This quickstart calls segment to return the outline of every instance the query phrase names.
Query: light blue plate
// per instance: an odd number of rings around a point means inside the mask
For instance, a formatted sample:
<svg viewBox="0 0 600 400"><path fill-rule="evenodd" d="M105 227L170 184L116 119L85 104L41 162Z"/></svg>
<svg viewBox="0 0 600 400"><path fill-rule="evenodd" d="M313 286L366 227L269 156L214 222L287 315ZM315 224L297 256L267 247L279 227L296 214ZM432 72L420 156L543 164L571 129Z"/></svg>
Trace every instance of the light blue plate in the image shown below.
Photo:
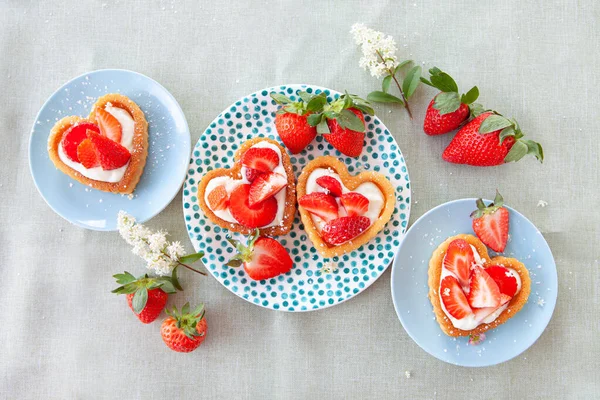
<svg viewBox="0 0 600 400"><path fill-rule="evenodd" d="M293 84L264 89L244 97L224 110L210 125L200 137L193 151L183 192L183 210L185 222L191 242L196 250L207 252L202 260L211 274L229 290L251 303L275 310L290 311L310 311L336 305L360 293L380 277L390 264L397 250L407 226L410 209L410 189L409 176L402 153L390 132L377 116L365 116L366 128L364 149L360 157L354 158L344 156L318 135L306 149L290 158L297 178L305 165L316 157L324 155L336 156L345 163L351 175L364 171L379 171L386 175L396 190L396 206L390 221L371 241L348 254L327 260L320 256L308 238L297 213L291 232L277 238L286 248L295 263L291 271L268 280L254 281L247 276L242 268L235 269L224 265L233 255L233 247L224 239L229 232L212 223L204 214L198 205L197 186L203 175L211 169L232 166L234 154L240 145L250 138L262 136L280 141L273 121L278 107L268 94L272 92L284 94L295 100L299 91L314 93L325 92L330 100L339 96L339 92L317 86ZM322 269L327 262L336 270L326 274ZM233 234L236 238L241 239L240 234Z"/></svg>
<svg viewBox="0 0 600 400"><path fill-rule="evenodd" d="M73 224L87 229L108 231L116 229L116 218L119 210L125 210L143 223L155 216L167 206L179 191L185 177L191 146L189 129L183 112L174 97L159 83L141 74L125 70L108 69L90 72L73 79L61 87L46 101L35 120L30 137L29 158L31 172L36 185L43 198L55 212ZM131 199L126 196L99 191L85 186L56 169L48 156L47 143L49 133L56 121L70 115L87 116L93 103L102 95L115 92L128 96L142 109L148 122L149 152L144 172Z"/></svg>
<svg viewBox="0 0 600 400"><path fill-rule="evenodd" d="M471 367L489 366L510 360L529 348L540 336L550 321L556 303L558 287L556 266L550 249L540 231L525 217L510 207L510 239L503 255L516 258L525 264L529 271L531 279L531 293L527 303L518 314L496 329L486 332L486 340L478 345L468 345L468 338L452 338L443 334L436 321L428 295L428 263L434 249L448 237L461 233L473 234L470 213L476 209L475 199L462 199L443 204L427 212L410 227L399 249L392 268L391 289L395 309L405 330L420 347L440 360L457 365ZM489 250L490 256L497 254Z"/></svg>

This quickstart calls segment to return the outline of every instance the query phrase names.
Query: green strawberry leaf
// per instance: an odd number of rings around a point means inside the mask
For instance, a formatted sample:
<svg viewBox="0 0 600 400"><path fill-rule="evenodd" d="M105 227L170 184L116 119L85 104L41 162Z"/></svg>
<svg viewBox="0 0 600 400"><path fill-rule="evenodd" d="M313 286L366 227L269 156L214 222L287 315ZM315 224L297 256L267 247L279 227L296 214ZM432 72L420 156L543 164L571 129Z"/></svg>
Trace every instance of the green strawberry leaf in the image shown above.
<svg viewBox="0 0 600 400"><path fill-rule="evenodd" d="M486 111L483 105L478 103L473 103L469 105L470 113L470 118L472 119L478 116L484 112Z"/></svg>
<svg viewBox="0 0 600 400"><path fill-rule="evenodd" d="M236 268L241 266L243 262L241 260L232 258L233 259L229 260L230 261L225 264L230 267Z"/></svg>
<svg viewBox="0 0 600 400"><path fill-rule="evenodd" d="M360 132L365 132L365 126L361 119L358 117L351 111L347 109L343 109L336 120L340 126L340 127L349 129L353 131Z"/></svg>
<svg viewBox="0 0 600 400"><path fill-rule="evenodd" d="M317 126L323 119L324 115L320 113L316 113L318 114L312 114L307 117L307 121L310 126Z"/></svg>
<svg viewBox="0 0 600 400"><path fill-rule="evenodd" d="M273 92L269 94L271 95L270 96L276 103L281 104L287 104L292 102L287 96L277 93Z"/></svg>
<svg viewBox="0 0 600 400"><path fill-rule="evenodd" d="M411 68L404 79L402 84L402 88L406 99L409 99L413 94L418 86L420 82L420 78L422 70L421 66L416 66Z"/></svg>
<svg viewBox="0 0 600 400"><path fill-rule="evenodd" d="M168 280L166 280L161 283L160 288L166 293L172 294L177 292L177 290L172 282Z"/></svg>
<svg viewBox="0 0 600 400"><path fill-rule="evenodd" d="M544 157L543 150L541 144L538 143L531 140L526 139L522 139L518 141L520 141L526 144L526 145L528 149L527 154L531 154L535 156L538 161L543 162Z"/></svg>
<svg viewBox="0 0 600 400"><path fill-rule="evenodd" d="M446 73L440 71L439 73L431 76L430 79L433 86L437 88L443 92L458 92L458 87L456 83L453 78Z"/></svg>
<svg viewBox="0 0 600 400"><path fill-rule="evenodd" d="M510 136L515 136L515 130L513 126L512 125L505 128L500 132L499 139L500 144L502 144L505 139Z"/></svg>
<svg viewBox="0 0 600 400"><path fill-rule="evenodd" d="M479 96L479 91L477 86L472 87L467 93L462 95L461 98L461 103L469 105L475 102Z"/></svg>
<svg viewBox="0 0 600 400"><path fill-rule="evenodd" d="M481 124L479 128L479 133L484 134L497 131L505 128L512 125L511 121L504 117L503 116L494 114L487 117Z"/></svg>
<svg viewBox="0 0 600 400"><path fill-rule="evenodd" d="M191 254L180 257L178 261L184 264L193 263L197 261L203 257L204 256L204 252L200 252L192 254Z"/></svg>
<svg viewBox="0 0 600 400"><path fill-rule="evenodd" d="M306 109L314 113L315 112L320 112L323 108L323 107L327 102L326 94L325 93L321 93L320 95L314 96L307 102Z"/></svg>
<svg viewBox="0 0 600 400"><path fill-rule="evenodd" d="M175 288L181 291L183 291L183 289L178 279L177 272L178 266L177 266L173 269L172 274L170 280Z"/></svg>
<svg viewBox="0 0 600 400"><path fill-rule="evenodd" d="M148 289L144 287L140 287L137 291L136 290L132 300L132 304L134 311L136 314L140 314L146 305L148 298Z"/></svg>
<svg viewBox="0 0 600 400"><path fill-rule="evenodd" d="M379 91L374 91L370 93L369 93L367 97L368 100L372 102L389 103L398 103L404 105L404 104L403 100L397 97L390 94Z"/></svg>
<svg viewBox="0 0 600 400"><path fill-rule="evenodd" d="M116 278L116 282L122 285L124 285L133 282L137 280L132 274L126 271L122 274L116 274L112 277Z"/></svg>
<svg viewBox="0 0 600 400"><path fill-rule="evenodd" d="M343 105L342 110L345 110L351 108L353 102L351 96L346 92L345 94L340 97L343 99Z"/></svg>
<svg viewBox="0 0 600 400"><path fill-rule="evenodd" d="M413 60L406 60L399 63L394 70L394 75L396 75L402 67L408 64L413 62Z"/></svg>
<svg viewBox="0 0 600 400"><path fill-rule="evenodd" d="M382 84L382 89L384 93L387 93L389 90L391 82L393 78L393 76L392 75L388 75L383 79Z"/></svg>
<svg viewBox="0 0 600 400"><path fill-rule="evenodd" d="M316 127L317 133L320 134L329 134L330 132L328 125L325 119L322 119L318 124Z"/></svg>
<svg viewBox="0 0 600 400"><path fill-rule="evenodd" d="M356 108L364 113L369 115L373 115L375 114L374 110L371 105L368 101L357 96L352 94L349 96L351 96L353 103L353 107Z"/></svg>
<svg viewBox="0 0 600 400"><path fill-rule="evenodd" d="M435 101L433 107L438 110L441 115L448 114L454 112L460 108L461 102L459 98L459 94L456 92L442 92L435 97Z"/></svg>
<svg viewBox="0 0 600 400"><path fill-rule="evenodd" d="M307 92L303 91L299 91L298 94L298 95L302 100L303 101L307 103L313 98L313 95L312 95Z"/></svg>
<svg viewBox="0 0 600 400"><path fill-rule="evenodd" d="M519 161L522 158L528 153L528 146L523 141L519 140L514 143L512 147L506 156L504 160L506 163Z"/></svg>

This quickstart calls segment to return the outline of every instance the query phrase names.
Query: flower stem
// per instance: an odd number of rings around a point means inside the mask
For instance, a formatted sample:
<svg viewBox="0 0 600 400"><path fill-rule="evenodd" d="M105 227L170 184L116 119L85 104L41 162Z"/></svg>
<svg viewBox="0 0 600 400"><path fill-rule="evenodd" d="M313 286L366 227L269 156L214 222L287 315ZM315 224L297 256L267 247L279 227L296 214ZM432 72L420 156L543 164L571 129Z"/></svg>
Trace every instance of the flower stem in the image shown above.
<svg viewBox="0 0 600 400"><path fill-rule="evenodd" d="M206 276L208 275L204 272L197 270L194 268L186 264L182 263L179 261L177 261L179 265L180 265L190 270L202 275Z"/></svg>
<svg viewBox="0 0 600 400"><path fill-rule="evenodd" d="M388 73L391 75L398 88L404 102L404 105L408 113L411 120L413 119L412 113L409 106L407 98L406 98L404 93L399 82L396 77L393 70L389 68L387 68ZM376 52L379 57L385 65L385 61L378 49Z"/></svg>

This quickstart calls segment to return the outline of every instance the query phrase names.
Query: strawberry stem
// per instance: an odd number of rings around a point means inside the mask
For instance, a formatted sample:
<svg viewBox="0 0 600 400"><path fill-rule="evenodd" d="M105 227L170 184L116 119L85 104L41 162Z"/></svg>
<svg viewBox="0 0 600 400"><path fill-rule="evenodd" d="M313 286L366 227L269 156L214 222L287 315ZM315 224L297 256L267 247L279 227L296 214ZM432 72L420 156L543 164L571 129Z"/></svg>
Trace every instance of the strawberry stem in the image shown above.
<svg viewBox="0 0 600 400"><path fill-rule="evenodd" d="M393 70L389 68L387 68L388 73L391 75L398 88L404 102L405 107L408 113L411 120L413 119L412 113L409 106L407 98L406 98L404 93L399 82L396 77ZM379 50L376 50L376 52L379 57L385 65L385 61Z"/></svg>

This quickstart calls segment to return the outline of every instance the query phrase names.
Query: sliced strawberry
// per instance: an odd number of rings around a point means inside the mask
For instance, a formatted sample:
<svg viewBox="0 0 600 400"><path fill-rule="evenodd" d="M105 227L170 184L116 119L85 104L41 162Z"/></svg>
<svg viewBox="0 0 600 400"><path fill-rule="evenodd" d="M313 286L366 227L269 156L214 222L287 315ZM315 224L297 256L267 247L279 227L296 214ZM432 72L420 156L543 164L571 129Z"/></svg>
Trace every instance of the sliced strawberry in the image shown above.
<svg viewBox="0 0 600 400"><path fill-rule="evenodd" d="M265 173L251 168L246 168L245 173L246 179L251 183L262 174Z"/></svg>
<svg viewBox="0 0 600 400"><path fill-rule="evenodd" d="M501 293L507 295L511 297L514 296L518 288L517 278L511 274L509 270L501 266L493 265L485 268L485 270L489 275L497 284Z"/></svg>
<svg viewBox="0 0 600 400"><path fill-rule="evenodd" d="M227 209L229 202L229 196L226 189L225 185L219 185L212 190L208 195L208 204L210 208L214 211L223 210Z"/></svg>
<svg viewBox="0 0 600 400"><path fill-rule="evenodd" d="M79 162L87 169L99 166L100 165L96 148L90 139L86 139L81 142L77 148L77 154Z"/></svg>
<svg viewBox="0 0 600 400"><path fill-rule="evenodd" d="M474 308L473 311L475 315L475 319L478 321L481 321L490 315L500 307L507 303L508 302L512 299L512 297L505 294L501 294L500 303L499 307Z"/></svg>
<svg viewBox="0 0 600 400"><path fill-rule="evenodd" d="M98 107L95 111L96 118L102 135L120 144L122 135L122 129L121 125L117 119L111 114L102 108Z"/></svg>
<svg viewBox="0 0 600 400"><path fill-rule="evenodd" d="M482 242L496 252L503 252L507 244L509 231L509 212L504 206L503 198L497 190L494 202L486 206L481 198L476 201L477 209L470 215L473 219L472 224L473 230Z"/></svg>
<svg viewBox="0 0 600 400"><path fill-rule="evenodd" d="M340 200L345 209L348 216L360 215L364 215L368 210L369 204L369 200L363 195L359 193L353 192L349 192L351 193L346 193L341 196Z"/></svg>
<svg viewBox="0 0 600 400"><path fill-rule="evenodd" d="M268 225L275 219L277 212L277 200L273 197L269 198L262 202L252 207L249 204L250 184L242 184L231 192L229 208L232 215L241 225L250 228L259 228Z"/></svg>
<svg viewBox="0 0 600 400"><path fill-rule="evenodd" d="M479 266L474 266L470 278L470 290L468 296L469 305L474 308L497 307L500 305L501 298L501 294L498 286L485 270L485 269Z"/></svg>
<svg viewBox="0 0 600 400"><path fill-rule="evenodd" d="M62 140L62 147L65 153L69 159L75 162L80 162L77 153L79 144L87 138L86 130L92 130L99 133L100 131L98 126L92 123L81 123L76 125L71 126L64 134Z"/></svg>
<svg viewBox="0 0 600 400"><path fill-rule="evenodd" d="M449 244L447 251L444 257L443 264L444 267L456 276L461 286L465 289L469 287L469 276L471 267L475 261L472 249L468 243L462 239L456 239Z"/></svg>
<svg viewBox="0 0 600 400"><path fill-rule="evenodd" d="M457 279L453 276L449 275L442 280L440 286L440 296L445 308L451 316L459 320L464 318L473 313L472 312L466 297Z"/></svg>
<svg viewBox="0 0 600 400"><path fill-rule="evenodd" d="M114 141L106 137L101 135L94 131L88 130L87 133L88 137L92 142L96 149L101 167L105 170L111 170L119 168L127 164L131 156L129 152L125 147Z"/></svg>
<svg viewBox="0 0 600 400"><path fill-rule="evenodd" d="M260 237L255 242L250 260L244 262L244 270L253 280L260 280L269 279L281 274L288 272L293 267L293 262L286 250L281 244L274 239L266 237Z"/></svg>
<svg viewBox="0 0 600 400"><path fill-rule="evenodd" d="M287 178L279 173L269 172L270 173L265 173L258 177L251 185L249 195L249 205L253 207L268 198L272 197L284 188L287 184Z"/></svg>
<svg viewBox="0 0 600 400"><path fill-rule="evenodd" d="M321 231L321 236L324 241L331 245L336 246L351 240L358 236L370 227L370 219L363 216L345 216L332 220L324 225Z"/></svg>
<svg viewBox="0 0 600 400"><path fill-rule="evenodd" d="M241 158L241 162L245 167L254 169L263 172L270 172L278 166L279 162L279 155L273 150L269 148L252 147L243 154Z"/></svg>
<svg viewBox="0 0 600 400"><path fill-rule="evenodd" d="M338 206L334 197L330 195L320 192L314 192L302 196L299 200L299 205L312 214L317 216L326 222L330 221L338 217Z"/></svg>
<svg viewBox="0 0 600 400"><path fill-rule="evenodd" d="M328 191L328 193L336 197L340 197L343 193L341 183L337 179L330 176L322 176L316 179L317 184Z"/></svg>

